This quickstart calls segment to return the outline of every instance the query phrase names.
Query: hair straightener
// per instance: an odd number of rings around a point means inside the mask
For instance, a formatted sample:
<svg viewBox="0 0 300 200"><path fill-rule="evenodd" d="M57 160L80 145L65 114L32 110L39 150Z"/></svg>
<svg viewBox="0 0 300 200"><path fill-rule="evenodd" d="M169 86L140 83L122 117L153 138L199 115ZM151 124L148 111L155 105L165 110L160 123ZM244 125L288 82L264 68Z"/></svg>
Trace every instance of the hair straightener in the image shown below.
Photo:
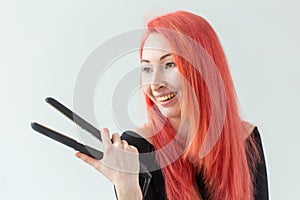
<svg viewBox="0 0 300 200"><path fill-rule="evenodd" d="M73 139L67 136L49 128L40 124L36 122L32 122L31 125L32 129L54 140L74 149L75 150L85 154L89 156L99 160L103 158L103 152L88 146L80 143ZM88 122L75 113L59 102L53 98L49 97L44 100L55 108L68 118L74 122L82 128L90 133L95 137L101 141L102 141L100 131ZM147 193L152 176L148 171L146 165L140 161L140 171L143 173L139 173L140 179L143 179L142 188L143 197L145 197Z"/></svg>

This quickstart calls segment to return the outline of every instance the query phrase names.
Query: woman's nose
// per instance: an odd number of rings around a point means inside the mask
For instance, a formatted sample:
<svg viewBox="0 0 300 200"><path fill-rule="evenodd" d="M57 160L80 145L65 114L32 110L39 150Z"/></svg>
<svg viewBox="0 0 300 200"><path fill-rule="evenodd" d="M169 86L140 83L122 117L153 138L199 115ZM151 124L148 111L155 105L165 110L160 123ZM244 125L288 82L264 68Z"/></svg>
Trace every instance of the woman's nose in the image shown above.
<svg viewBox="0 0 300 200"><path fill-rule="evenodd" d="M157 70L153 73L153 79L151 83L151 86L152 90L157 90L162 87L166 87L166 83L164 75L161 71Z"/></svg>
<svg viewBox="0 0 300 200"><path fill-rule="evenodd" d="M151 85L151 89L154 91L156 91L160 89L161 88L167 87L166 86L166 82L165 81L161 81L159 82L155 82L154 84L154 81Z"/></svg>

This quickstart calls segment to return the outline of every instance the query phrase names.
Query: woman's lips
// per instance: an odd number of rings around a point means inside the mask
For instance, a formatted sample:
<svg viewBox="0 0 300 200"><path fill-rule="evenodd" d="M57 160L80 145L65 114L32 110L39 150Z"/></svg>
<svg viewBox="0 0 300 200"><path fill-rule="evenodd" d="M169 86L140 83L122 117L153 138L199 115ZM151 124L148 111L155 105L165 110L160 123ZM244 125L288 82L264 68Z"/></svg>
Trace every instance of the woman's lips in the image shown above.
<svg viewBox="0 0 300 200"><path fill-rule="evenodd" d="M178 99L174 97L176 97L176 93L169 93L171 94L164 95L157 97L156 98L157 102L162 106L167 107L173 105L176 101Z"/></svg>

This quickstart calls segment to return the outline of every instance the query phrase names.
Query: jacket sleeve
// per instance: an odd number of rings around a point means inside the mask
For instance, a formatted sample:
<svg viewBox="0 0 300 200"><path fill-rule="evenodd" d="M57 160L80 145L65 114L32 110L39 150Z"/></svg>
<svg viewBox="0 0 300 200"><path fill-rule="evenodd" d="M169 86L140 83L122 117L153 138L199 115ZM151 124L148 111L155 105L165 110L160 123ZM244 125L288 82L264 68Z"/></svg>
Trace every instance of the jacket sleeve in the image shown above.
<svg viewBox="0 0 300 200"><path fill-rule="evenodd" d="M260 134L257 128L258 127L256 127L253 133L254 134L253 136L255 140L259 153L260 157L260 161L256 164L256 168L254 178L254 199L257 200L267 200L269 199L268 188L268 182L266 166L265 158L264 154L263 147Z"/></svg>

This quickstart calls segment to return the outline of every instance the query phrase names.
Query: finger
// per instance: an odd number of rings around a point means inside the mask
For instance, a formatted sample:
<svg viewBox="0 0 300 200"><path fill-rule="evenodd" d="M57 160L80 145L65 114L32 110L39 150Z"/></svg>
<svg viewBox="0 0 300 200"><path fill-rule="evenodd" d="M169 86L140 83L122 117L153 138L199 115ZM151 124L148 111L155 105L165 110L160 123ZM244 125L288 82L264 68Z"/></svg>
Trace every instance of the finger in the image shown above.
<svg viewBox="0 0 300 200"><path fill-rule="evenodd" d="M114 133L112 136L112 141L114 145L121 147L122 146L122 142L119 134L118 133Z"/></svg>
<svg viewBox="0 0 300 200"><path fill-rule="evenodd" d="M127 141L125 140L121 140L123 145L129 145Z"/></svg>
<svg viewBox="0 0 300 200"><path fill-rule="evenodd" d="M79 158L93 167L98 170L100 170L100 162L97 160L85 154L78 152L74 155Z"/></svg>
<svg viewBox="0 0 300 200"><path fill-rule="evenodd" d="M104 147L108 146L112 144L110 138L109 130L106 128L102 128L100 131L103 144L103 148Z"/></svg>
<svg viewBox="0 0 300 200"><path fill-rule="evenodd" d="M133 145L129 145L130 149L131 147L132 152L139 153L138 149L134 146Z"/></svg>
<svg viewBox="0 0 300 200"><path fill-rule="evenodd" d="M124 149L128 149L129 147L129 145L127 141L125 140L121 140L123 148Z"/></svg>

